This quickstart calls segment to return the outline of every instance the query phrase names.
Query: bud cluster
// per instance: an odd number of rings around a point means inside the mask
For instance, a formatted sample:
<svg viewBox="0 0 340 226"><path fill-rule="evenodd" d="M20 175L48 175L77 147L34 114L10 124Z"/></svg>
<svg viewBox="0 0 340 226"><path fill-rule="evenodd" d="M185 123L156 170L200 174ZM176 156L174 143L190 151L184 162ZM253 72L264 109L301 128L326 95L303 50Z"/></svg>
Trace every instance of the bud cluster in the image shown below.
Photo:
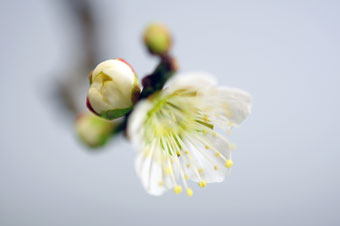
<svg viewBox="0 0 340 226"><path fill-rule="evenodd" d="M97 65L94 70L90 73L89 80L90 85L86 102L87 108L97 116L90 117L89 115L80 117L77 121L77 131L80 137L90 146L97 146L105 140L102 135L103 131L107 131L105 123L100 122L97 120L113 120L121 117L125 117L121 126L115 125L113 127L119 127L120 130L125 130L128 118L130 113L133 109L135 104L141 99L145 98L163 88L165 83L177 70L177 64L176 59L169 55L172 39L169 31L165 25L158 23L153 23L146 28L143 37L144 43L149 52L153 55L159 57L160 62L154 71L142 80L143 89L142 90L136 73L132 67L124 60L119 58L107 60ZM93 127L93 121L98 121L97 127Z"/></svg>

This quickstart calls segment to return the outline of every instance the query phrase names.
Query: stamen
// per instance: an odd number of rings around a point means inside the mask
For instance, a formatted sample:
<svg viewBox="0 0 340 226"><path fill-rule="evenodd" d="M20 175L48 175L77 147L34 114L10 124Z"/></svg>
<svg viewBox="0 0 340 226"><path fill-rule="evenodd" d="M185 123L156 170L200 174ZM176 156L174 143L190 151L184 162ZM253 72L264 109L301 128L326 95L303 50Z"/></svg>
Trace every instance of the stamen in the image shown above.
<svg viewBox="0 0 340 226"><path fill-rule="evenodd" d="M193 143L189 137L186 138L191 141L189 142L192 144L193 144L200 153L205 156L208 161L214 165L214 163L209 156L206 155L206 153L202 152L199 147L198 147ZM210 145L209 144L204 138L200 136L196 136L197 140L198 140L202 143L206 145ZM219 153L221 158L226 161L227 160L212 144L211 147L215 152L215 153Z"/></svg>
<svg viewBox="0 0 340 226"><path fill-rule="evenodd" d="M178 185L174 187L174 191L177 195L178 194L182 192L182 187L179 185Z"/></svg>
<svg viewBox="0 0 340 226"><path fill-rule="evenodd" d="M206 181L202 180L204 181L201 181L198 183L200 187L203 187L201 188L206 187Z"/></svg>
<svg viewBox="0 0 340 226"><path fill-rule="evenodd" d="M187 189L186 191L188 196L190 197L194 194L193 193L192 189L188 188Z"/></svg>
<svg viewBox="0 0 340 226"><path fill-rule="evenodd" d="M186 181L186 179L184 173L184 172L179 161L178 156L176 156L175 159L180 172L181 178L182 176L182 181L186 189L187 188L188 188ZM178 148L179 150L178 144L175 140L173 136L168 136L169 140L168 148L169 148L172 153L174 153L174 148ZM182 189L180 186L180 191L181 193ZM177 191L179 191L178 189L177 187Z"/></svg>
<svg viewBox="0 0 340 226"><path fill-rule="evenodd" d="M230 168L233 166L233 161L231 160L227 160L225 163L225 167Z"/></svg>
<svg viewBox="0 0 340 226"><path fill-rule="evenodd" d="M197 168L198 170L198 168L195 163L196 162L192 161L192 159L190 155L186 155L184 158L184 155L182 156L184 161L191 162L192 166L193 164L193 169L195 173L199 180L201 180L200 173L199 175ZM187 150L187 148L183 141L181 141L183 140L179 138L177 134L175 134L175 136L183 147L184 148Z"/></svg>
<svg viewBox="0 0 340 226"><path fill-rule="evenodd" d="M227 110L225 113L228 118L231 118L233 115L231 110Z"/></svg>
<svg viewBox="0 0 340 226"><path fill-rule="evenodd" d="M172 174L172 171L170 166L166 166L165 168L164 166L164 172L168 175Z"/></svg>

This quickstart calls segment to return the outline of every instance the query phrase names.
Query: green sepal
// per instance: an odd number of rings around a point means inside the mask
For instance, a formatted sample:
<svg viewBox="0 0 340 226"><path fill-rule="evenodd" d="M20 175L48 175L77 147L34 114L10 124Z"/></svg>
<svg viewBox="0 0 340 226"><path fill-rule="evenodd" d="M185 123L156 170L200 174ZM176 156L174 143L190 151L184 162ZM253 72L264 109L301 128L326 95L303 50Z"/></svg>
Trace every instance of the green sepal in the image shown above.
<svg viewBox="0 0 340 226"><path fill-rule="evenodd" d="M111 120L116 119L125 115L130 112L133 108L133 106L131 106L131 107L123 109L116 109L107 111L103 113L102 112L100 116L106 119L107 119Z"/></svg>

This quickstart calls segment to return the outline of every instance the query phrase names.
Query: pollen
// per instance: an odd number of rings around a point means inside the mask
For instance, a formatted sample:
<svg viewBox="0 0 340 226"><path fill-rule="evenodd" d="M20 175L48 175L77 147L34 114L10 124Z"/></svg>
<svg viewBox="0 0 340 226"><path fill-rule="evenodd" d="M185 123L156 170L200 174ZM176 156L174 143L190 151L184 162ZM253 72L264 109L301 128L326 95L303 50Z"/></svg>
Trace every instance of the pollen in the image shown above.
<svg viewBox="0 0 340 226"><path fill-rule="evenodd" d="M193 193L192 189L188 188L187 187L186 193L187 191L187 196L191 197L193 194Z"/></svg>
<svg viewBox="0 0 340 226"><path fill-rule="evenodd" d="M205 171L201 168L198 169L199 173L201 173L201 174Z"/></svg>
<svg viewBox="0 0 340 226"><path fill-rule="evenodd" d="M209 121L209 119L207 115L204 115L203 120L207 122Z"/></svg>
<svg viewBox="0 0 340 226"><path fill-rule="evenodd" d="M206 144L205 149L209 150L211 148L207 145Z"/></svg>
<svg viewBox="0 0 340 226"><path fill-rule="evenodd" d="M181 156L180 151L177 150L176 152L177 156L180 156L180 154Z"/></svg>
<svg viewBox="0 0 340 226"><path fill-rule="evenodd" d="M230 110L227 110L225 113L228 118L231 118L233 114L232 113Z"/></svg>
<svg viewBox="0 0 340 226"><path fill-rule="evenodd" d="M189 154L188 150L185 150L184 153L188 155Z"/></svg>
<svg viewBox="0 0 340 226"><path fill-rule="evenodd" d="M232 121L228 121L227 125L228 123L228 126L232 127L233 125Z"/></svg>
<svg viewBox="0 0 340 226"><path fill-rule="evenodd" d="M218 170L219 168L216 164L214 167L214 170Z"/></svg>
<svg viewBox="0 0 340 226"><path fill-rule="evenodd" d="M165 174L170 175L172 172L171 168L168 166L164 168Z"/></svg>
<svg viewBox="0 0 340 226"><path fill-rule="evenodd" d="M215 152L215 156L218 157L220 157L220 153L219 152Z"/></svg>
<svg viewBox="0 0 340 226"><path fill-rule="evenodd" d="M227 160L225 163L225 167L230 168L233 166L233 161L231 160Z"/></svg>
<svg viewBox="0 0 340 226"><path fill-rule="evenodd" d="M235 150L236 149L236 145L234 144L230 144L230 148L231 150Z"/></svg>
<svg viewBox="0 0 340 226"><path fill-rule="evenodd" d="M199 186L203 188L204 187L206 187L206 181L200 181L198 184Z"/></svg>
<svg viewBox="0 0 340 226"><path fill-rule="evenodd" d="M179 185L178 185L174 187L174 191L177 195L178 194L182 192L182 187Z"/></svg>

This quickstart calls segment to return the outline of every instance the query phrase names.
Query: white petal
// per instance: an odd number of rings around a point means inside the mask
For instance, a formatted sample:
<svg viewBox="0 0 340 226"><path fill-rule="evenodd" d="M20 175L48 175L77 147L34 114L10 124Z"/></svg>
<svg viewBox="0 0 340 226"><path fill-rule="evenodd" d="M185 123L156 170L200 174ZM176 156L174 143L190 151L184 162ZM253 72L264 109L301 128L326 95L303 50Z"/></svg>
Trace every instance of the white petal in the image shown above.
<svg viewBox="0 0 340 226"><path fill-rule="evenodd" d="M191 73L187 73L179 74L174 77L168 81L165 85L164 90L166 93L170 93L180 89L187 88L192 88L196 90L199 90L206 89L215 85L216 83L215 79L214 78L211 74L204 72L193 72Z"/></svg>
<svg viewBox="0 0 340 226"><path fill-rule="evenodd" d="M130 81L130 83L133 83L134 79L134 73L130 67L128 65L121 61L116 59L110 59L112 60L108 60L101 62L103 63L98 64L92 74L92 81L94 81L97 75L101 73L99 72L104 72L104 73L112 78L114 78L116 73L122 76L119 76L125 79L123 80ZM128 75L132 74L131 75L133 76L126 76Z"/></svg>
<svg viewBox="0 0 340 226"><path fill-rule="evenodd" d="M167 189L163 183L162 170L162 166L153 161L151 157L146 157L143 152L140 152L137 157L136 160L135 165L137 174L141 180L143 186L147 192L153 195L160 195L164 193Z"/></svg>
<svg viewBox="0 0 340 226"><path fill-rule="evenodd" d="M191 138L186 141L186 145L189 150L189 154L191 158L191 161L195 163L195 167L191 165L189 168L186 168L186 172L190 179L196 182L203 180L205 180L207 183L222 182L229 173L230 169L225 167L225 159L231 159L231 155L229 146L221 138L215 137L211 135L206 135L203 139L214 146L209 146L209 149L206 149L206 144L196 139ZM224 160L221 156L217 156L216 153L218 153L224 157ZM203 170L200 172L198 171Z"/></svg>
<svg viewBox="0 0 340 226"><path fill-rule="evenodd" d="M251 101L252 99L250 95L246 92L242 90L235 88L222 87L218 88L218 94L217 98L221 101L219 105L221 108L225 108L224 114L236 126L243 122L251 112Z"/></svg>
<svg viewBox="0 0 340 226"><path fill-rule="evenodd" d="M111 64L111 67L103 69L103 73L111 77L114 83L115 83L122 93L126 93L130 94L134 83L135 78L135 74L134 73L128 65L120 61L116 60L112 66Z"/></svg>
<svg viewBox="0 0 340 226"><path fill-rule="evenodd" d="M125 96L127 95L124 95L113 81L106 81L104 84L104 85L101 90L102 94L110 104L112 107L112 109L121 109L130 107L132 105L131 100L132 99Z"/></svg>
<svg viewBox="0 0 340 226"><path fill-rule="evenodd" d="M142 144L140 143L144 141L143 132L143 124L148 112L153 106L151 102L147 100L142 100L137 103L129 117L127 128L127 133L133 144L134 144L136 148L141 149Z"/></svg>
<svg viewBox="0 0 340 226"><path fill-rule="evenodd" d="M89 92L88 90L88 95L89 101L91 105L96 112L100 114L101 113L112 109L111 105L110 105L104 101L102 95L98 92L96 88L90 87Z"/></svg>

